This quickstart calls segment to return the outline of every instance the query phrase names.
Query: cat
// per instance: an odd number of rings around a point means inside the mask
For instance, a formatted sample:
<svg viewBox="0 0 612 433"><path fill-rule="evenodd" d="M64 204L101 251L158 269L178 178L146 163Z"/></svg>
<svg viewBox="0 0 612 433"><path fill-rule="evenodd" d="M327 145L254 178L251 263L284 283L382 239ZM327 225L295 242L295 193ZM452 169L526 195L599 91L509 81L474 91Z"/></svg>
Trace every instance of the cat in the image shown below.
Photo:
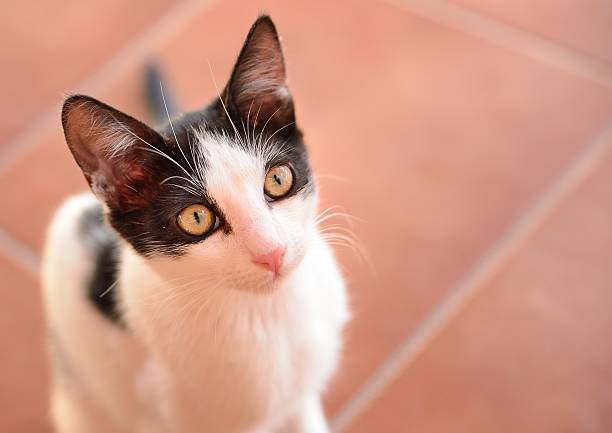
<svg viewBox="0 0 612 433"><path fill-rule="evenodd" d="M349 317L344 281L331 249L317 225L317 191L301 132L296 125L293 99L287 87L284 57L273 20L264 14L252 25L226 86L214 101L200 111L178 115L159 131L89 96L68 96L61 112L66 142L92 191L68 199L56 213L48 232L43 265L43 283L52 373L51 418L58 433L209 433L329 432L320 397L338 362L343 327Z"/></svg>

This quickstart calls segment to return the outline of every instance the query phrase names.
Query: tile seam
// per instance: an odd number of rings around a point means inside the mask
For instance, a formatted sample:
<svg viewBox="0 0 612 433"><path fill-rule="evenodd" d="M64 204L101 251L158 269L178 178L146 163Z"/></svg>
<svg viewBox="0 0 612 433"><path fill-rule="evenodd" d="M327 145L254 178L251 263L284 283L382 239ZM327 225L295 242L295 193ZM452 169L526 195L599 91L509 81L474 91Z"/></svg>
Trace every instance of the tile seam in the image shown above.
<svg viewBox="0 0 612 433"><path fill-rule="evenodd" d="M501 47L505 48L555 67L598 83L607 89L612 90L612 65L586 54L528 31L503 22L495 18L443 0L380 0L381 2L445 26L482 39Z"/></svg>
<svg viewBox="0 0 612 433"><path fill-rule="evenodd" d="M124 46L118 50L79 85L74 87L74 92L81 93L98 93L110 85L129 68L133 67L152 53L154 49L167 41L198 15L202 11L217 0L183 0L134 37ZM4 173L18 161L37 148L40 138L54 128L60 128L59 116L60 108L57 103L43 110L40 115L25 128L16 134L4 144L0 150L0 176Z"/></svg>
<svg viewBox="0 0 612 433"><path fill-rule="evenodd" d="M32 278L38 279L41 260L39 254L19 240L15 238L2 228L0 228L0 254Z"/></svg>
<svg viewBox="0 0 612 433"><path fill-rule="evenodd" d="M430 344L469 303L478 292L479 288L505 266L516 251L524 245L568 196L596 169L598 164L612 150L612 121L586 148L582 150L554 181L491 247L471 269L448 293L404 340L398 347L366 381L358 391L341 410L332 421L332 432L343 433L369 407L400 374L407 369Z"/></svg>

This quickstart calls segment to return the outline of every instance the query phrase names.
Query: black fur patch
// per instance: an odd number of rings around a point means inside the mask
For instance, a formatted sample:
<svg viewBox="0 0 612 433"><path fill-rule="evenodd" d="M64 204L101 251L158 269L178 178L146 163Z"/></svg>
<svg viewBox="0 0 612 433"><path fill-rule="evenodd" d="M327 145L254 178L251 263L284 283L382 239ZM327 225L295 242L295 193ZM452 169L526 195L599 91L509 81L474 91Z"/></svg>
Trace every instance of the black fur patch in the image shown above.
<svg viewBox="0 0 612 433"><path fill-rule="evenodd" d="M94 266L87 288L86 296L97 310L112 321L118 323L122 323L117 294L117 279L118 275L117 262L117 236L104 222L101 205L97 205L86 210L81 217L80 228L82 239L93 260Z"/></svg>

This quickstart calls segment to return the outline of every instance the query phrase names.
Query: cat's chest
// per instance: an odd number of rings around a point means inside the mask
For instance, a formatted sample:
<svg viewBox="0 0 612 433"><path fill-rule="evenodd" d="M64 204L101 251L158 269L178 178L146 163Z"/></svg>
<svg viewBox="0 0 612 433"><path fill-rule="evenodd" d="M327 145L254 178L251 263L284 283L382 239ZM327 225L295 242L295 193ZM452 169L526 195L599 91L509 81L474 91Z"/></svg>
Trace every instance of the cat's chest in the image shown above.
<svg viewBox="0 0 612 433"><path fill-rule="evenodd" d="M258 392L264 392L267 386L276 390L287 389L288 394L298 392L302 389L310 388L312 384L322 379L333 360L325 358L330 354L335 354L334 348L339 342L338 329L325 317L310 318L307 312L298 310L267 318L263 312L259 318L248 317L238 318L245 323L227 323L219 322L212 338L203 338L198 350L202 371L215 372L215 377L226 379L255 388Z"/></svg>
<svg viewBox="0 0 612 433"><path fill-rule="evenodd" d="M222 426L234 424L238 432L241 426L254 425L268 422L300 400L305 395L321 388L335 366L339 334L334 329L322 330L315 326L294 328L287 325L288 320L283 320L283 326L272 323L262 324L263 328L251 325L251 330L238 334L230 334L237 329L225 329L222 322L218 324L216 339L204 339L191 355L191 360L179 366L168 366L164 374L168 379L169 401L172 407L168 412L172 414L172 424L181 426L181 431L189 431L191 425L196 426L205 420L209 423L212 418Z"/></svg>

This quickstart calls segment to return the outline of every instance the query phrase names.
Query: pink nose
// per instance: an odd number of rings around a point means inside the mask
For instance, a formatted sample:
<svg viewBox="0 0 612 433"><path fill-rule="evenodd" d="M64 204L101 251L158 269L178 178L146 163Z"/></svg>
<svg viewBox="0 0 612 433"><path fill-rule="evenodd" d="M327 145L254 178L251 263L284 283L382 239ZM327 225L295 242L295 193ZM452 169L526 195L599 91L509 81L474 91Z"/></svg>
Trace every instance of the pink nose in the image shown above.
<svg viewBox="0 0 612 433"><path fill-rule="evenodd" d="M285 246L281 246L276 248L269 252L253 258L253 262L257 264L261 265L267 269L277 274L280 268L282 263L282 259L285 252Z"/></svg>

